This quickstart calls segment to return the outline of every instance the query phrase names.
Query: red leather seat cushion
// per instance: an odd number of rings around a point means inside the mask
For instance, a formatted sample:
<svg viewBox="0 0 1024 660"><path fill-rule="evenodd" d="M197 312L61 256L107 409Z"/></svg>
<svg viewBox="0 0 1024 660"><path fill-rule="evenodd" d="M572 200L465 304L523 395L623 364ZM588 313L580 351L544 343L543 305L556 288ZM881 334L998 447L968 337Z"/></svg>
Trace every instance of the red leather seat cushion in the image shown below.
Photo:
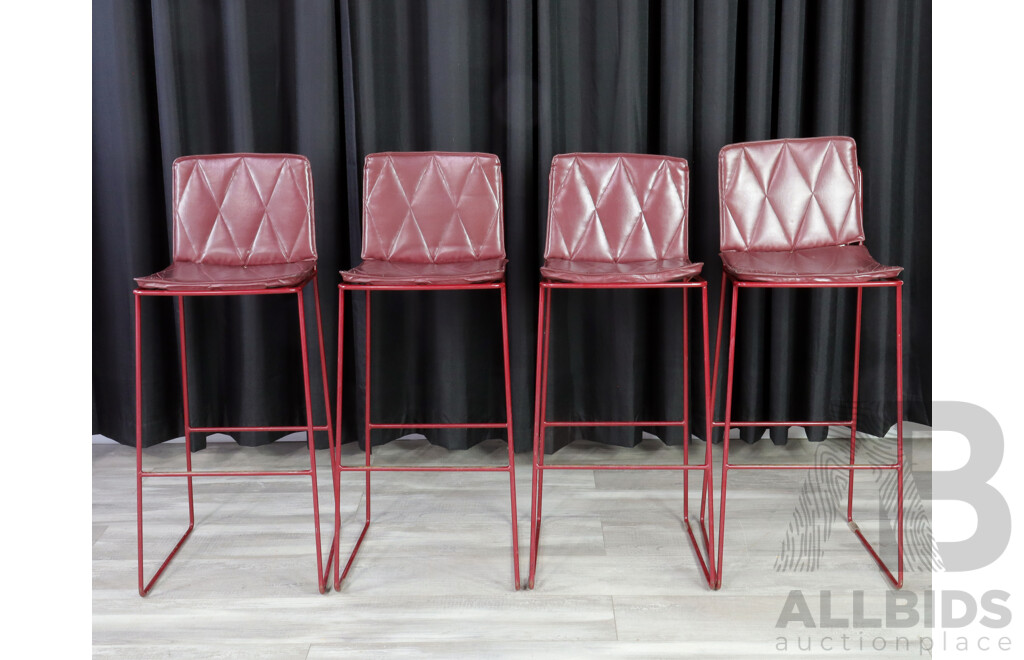
<svg viewBox="0 0 1024 660"><path fill-rule="evenodd" d="M156 274L135 278L140 289L178 291L224 291L289 287L305 284L316 273L311 168L306 157L287 154L221 154L179 157L173 164L173 215L174 221L172 265Z"/></svg>
<svg viewBox="0 0 1024 660"><path fill-rule="evenodd" d="M473 261L463 261L444 263L426 263L393 261L374 259L366 259L355 268L340 273L345 282L360 284L395 285L440 285L482 283L500 280L504 275L507 258L492 258Z"/></svg>
<svg viewBox="0 0 1024 660"><path fill-rule="evenodd" d="M673 281L687 278L699 274L703 264L690 262L687 258L682 258L629 262L584 261L548 258L540 269L542 276L554 280L581 283L652 283Z"/></svg>
<svg viewBox="0 0 1024 660"><path fill-rule="evenodd" d="M886 266L877 262L863 245L831 246L790 251L734 251L721 253L724 269L737 280L769 282L824 282L839 283L888 279L896 277L903 269L897 266Z"/></svg>
<svg viewBox="0 0 1024 660"><path fill-rule="evenodd" d="M157 273L144 277L135 278L139 288L178 291L259 289L298 286L309 280L316 272L316 261L309 260L290 263L266 264L245 266L196 263L192 262L177 262Z"/></svg>

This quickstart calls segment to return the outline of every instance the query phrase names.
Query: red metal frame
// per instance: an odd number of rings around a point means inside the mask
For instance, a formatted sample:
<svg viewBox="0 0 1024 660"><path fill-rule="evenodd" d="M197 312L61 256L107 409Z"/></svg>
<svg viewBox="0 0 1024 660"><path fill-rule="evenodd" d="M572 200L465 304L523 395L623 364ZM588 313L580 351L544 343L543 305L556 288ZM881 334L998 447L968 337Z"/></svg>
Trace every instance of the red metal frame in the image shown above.
<svg viewBox="0 0 1024 660"><path fill-rule="evenodd" d="M508 472L510 489L513 568L514 587L517 591L520 586L513 430L512 419L506 286L504 280L476 284L432 285L383 285L343 283L339 285L338 383L336 417L337 423L333 459L335 506L335 534L332 548L336 554L334 566L334 590L339 590L353 563L369 528L371 520L371 472ZM371 293L386 291L460 291L464 290L496 290L500 291L503 345L506 421L502 423L419 423L397 424L371 422ZM465 429L506 428L508 447L508 464L504 466L371 466L371 429ZM365 448L365 464L361 466L346 466L341 463L342 393L344 330L344 294L346 290L364 291L366 303L365 322L365 424L364 428ZM342 571L340 564L340 481L342 472L363 472L365 476L365 522Z"/></svg>
<svg viewBox="0 0 1024 660"><path fill-rule="evenodd" d="M136 459L138 559L138 583L140 596L146 596L193 531L195 524L193 477L311 476L316 547L318 588L321 594L326 591L334 548L328 551L327 566L323 565L314 439L314 431L327 431L333 456L333 427L329 403L329 395L317 280L315 271L310 278L295 286L269 289L183 291L139 289L133 290L135 307ZM297 298L303 365L305 408L307 426L259 426L191 427L188 388L186 340L183 297L261 295L296 294ZM186 471L144 471L142 465L142 360L141 305L142 297L177 297L186 463ZM264 471L192 471L190 436L194 432L236 432L269 431L293 432L307 431L310 467L304 470ZM142 478L163 477L186 478L190 520L187 529L147 583L144 576ZM311 279L313 283L319 351L327 422L325 426L315 426L313 420L303 289Z"/></svg>
<svg viewBox="0 0 1024 660"><path fill-rule="evenodd" d="M682 470L684 477L683 498L686 530L707 583L713 587L717 581L714 560L714 519L712 491L712 461L710 389L707 282L698 276L685 281L653 283L571 283L542 280L540 284L538 315L538 332L533 457L533 473L531 501L531 528L529 588L534 588L535 582L542 512L543 470ZM651 289L655 288L678 288L683 290L683 342L684 408L682 421L597 421L581 422L549 421L546 416L551 305L553 289ZM683 461L682 465L544 465L545 432L548 427L599 427L682 427L684 432ZM704 463L689 465L689 442L690 438L688 352L688 290L699 287L702 294L706 439ZM689 514L688 481L689 470L702 470L703 476L699 526L703 540L704 553L694 533ZM709 522L705 526L705 512Z"/></svg>
<svg viewBox="0 0 1024 660"><path fill-rule="evenodd" d="M723 422L714 422L714 426L724 428L723 461L719 517L718 575L715 589L721 588L723 571L724 537L727 480L728 470L802 470L823 469L846 470L849 474L847 510L847 524L860 540L890 583L897 589L902 588L904 563L903 536L903 487L904 465L903 439L902 306L902 280L886 280L847 282L804 282L776 283L737 280L724 272L715 349L714 382L712 386L711 410L715 410L714 397L717 392L718 369L727 284L732 286L724 418ZM793 289L856 288L857 302L853 377L852 414L850 420L830 421L735 421L731 419L737 309L739 290L745 288L786 288ZM858 390L859 386L860 344L863 293L864 288L894 288L896 301L897 437L896 463L891 464L855 464ZM848 465L729 464L729 434L732 427L748 427L752 426L764 427L779 426L846 426L850 428L850 460ZM853 518L853 499L854 475L857 470L897 470L897 572L895 576L864 535Z"/></svg>

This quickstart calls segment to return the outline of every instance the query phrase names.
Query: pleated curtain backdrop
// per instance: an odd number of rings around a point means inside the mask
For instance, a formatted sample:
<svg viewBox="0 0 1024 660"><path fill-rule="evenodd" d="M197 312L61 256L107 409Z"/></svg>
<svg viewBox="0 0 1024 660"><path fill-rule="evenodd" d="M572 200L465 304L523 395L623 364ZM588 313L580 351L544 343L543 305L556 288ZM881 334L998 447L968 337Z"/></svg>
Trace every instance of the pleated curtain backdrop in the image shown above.
<svg viewBox="0 0 1024 660"><path fill-rule="evenodd" d="M531 446L538 271L546 221L548 171L553 154L577 151L656 153L687 158L691 170L690 249L709 279L713 342L721 274L718 252L717 153L723 145L739 141L838 134L855 137L863 170L867 245L880 261L905 266L905 416L910 422L931 422L931 9L928 1L635 0L482 2L473 0L235 2L93 0L93 430L127 444L134 443L131 277L161 270L170 260L170 163L180 155L246 151L303 153L312 161L324 326L332 388L336 363L337 271L359 262L362 164L365 154L388 150L482 151L499 155L504 177L516 449ZM682 412L682 296L664 291L574 291L553 299L550 419L631 419L679 417ZM496 296L464 293L377 294L373 303L375 422L491 421L503 415L501 348ZM849 411L855 300L850 291L750 292L740 312L734 419L838 419ZM187 300L193 423L203 425L303 423L297 324L287 301L261 300ZM182 436L181 401L173 306L167 301L146 302L143 433L147 445ZM882 435L896 420L892 294L865 293L859 430ZM348 297L343 428L346 442L362 435L363 297ZM678 429L569 429L551 439L555 446L579 437L620 445L635 444L644 430L677 444ZM479 429L426 432L431 441L461 449L489 436ZM691 365L700 368L699 298L691 296ZM703 389L695 376L690 409L701 418ZM275 438L248 433L237 438L242 444L263 444ZM787 429L772 429L771 440L785 443ZM754 441L764 429L743 429L745 440ZM374 443L397 437L375 430Z"/></svg>

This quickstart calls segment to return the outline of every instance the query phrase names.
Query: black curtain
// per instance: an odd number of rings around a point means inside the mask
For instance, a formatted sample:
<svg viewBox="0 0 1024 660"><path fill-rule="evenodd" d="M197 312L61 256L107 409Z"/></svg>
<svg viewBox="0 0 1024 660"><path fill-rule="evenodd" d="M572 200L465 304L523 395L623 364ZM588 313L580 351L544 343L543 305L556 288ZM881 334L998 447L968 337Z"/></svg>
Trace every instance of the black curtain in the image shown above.
<svg viewBox="0 0 1024 660"><path fill-rule="evenodd" d="M134 442L131 277L158 271L170 262L170 163L180 155L240 151L302 153L312 161L324 329L332 391L336 359L338 270L359 262L361 164L366 153L388 150L482 151L497 154L503 164L516 448L531 446L538 271L545 225L547 175L552 155L576 150L654 153L686 157L691 167L690 256L706 263L713 347L721 272L718 256L717 153L727 143L781 137L848 135L856 138L864 179L867 246L880 261L905 266L904 419L930 423L931 7L926 1L647 0L372 1L93 0L93 429L128 445ZM549 419L657 419L682 415L682 294L659 291L558 292L553 302ZM504 414L498 299L493 293L375 294L373 304L375 422L500 421ZM746 292L741 300L734 419L839 418L849 413L855 299L851 291ZM189 300L186 309L194 425L302 424L302 386L293 300ZM148 445L182 435L180 382L174 309L169 300L145 300L144 437ZM879 435L895 422L893 293L865 292L859 429ZM349 295L345 314L344 433L347 441L362 436L363 295ZM702 430L700 299L690 294L691 408ZM565 430L550 439L556 446L576 437L631 446L645 429L674 444L682 438L655 428ZM431 441L455 448L469 446L492 433L461 430L427 433ZM245 433L237 441L257 445L274 438ZM783 443L788 429L773 429L771 439ZM744 429L752 442L763 430Z"/></svg>

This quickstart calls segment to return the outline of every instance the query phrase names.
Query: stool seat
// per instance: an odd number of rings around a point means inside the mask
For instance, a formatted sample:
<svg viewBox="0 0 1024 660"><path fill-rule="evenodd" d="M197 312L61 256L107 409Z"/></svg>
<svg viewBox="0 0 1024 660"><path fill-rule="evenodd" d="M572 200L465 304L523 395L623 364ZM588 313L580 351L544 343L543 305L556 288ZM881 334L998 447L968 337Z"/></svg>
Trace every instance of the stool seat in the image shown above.
<svg viewBox="0 0 1024 660"><path fill-rule="evenodd" d="M426 263L406 262L375 259L365 259L355 268L340 272L344 281L350 283L378 285L441 285L483 283L501 280L504 275L507 258L491 258L479 260L444 263Z"/></svg>
<svg viewBox="0 0 1024 660"><path fill-rule="evenodd" d="M554 280L579 283L655 283L682 280L700 274L703 264L691 262L686 257L626 262L588 261L547 258L540 270L542 276Z"/></svg>
<svg viewBox="0 0 1024 660"><path fill-rule="evenodd" d="M149 276L135 278L138 287L143 289L177 291L221 291L277 288L299 286L310 280L316 272L316 261L306 261L252 265L226 265L177 261L167 268Z"/></svg>
<svg viewBox="0 0 1024 660"><path fill-rule="evenodd" d="M895 278L903 271L902 267L882 265L875 260L864 245L846 245L821 247L786 251L727 251L720 254L725 271L737 280L762 282L809 283L844 283Z"/></svg>

